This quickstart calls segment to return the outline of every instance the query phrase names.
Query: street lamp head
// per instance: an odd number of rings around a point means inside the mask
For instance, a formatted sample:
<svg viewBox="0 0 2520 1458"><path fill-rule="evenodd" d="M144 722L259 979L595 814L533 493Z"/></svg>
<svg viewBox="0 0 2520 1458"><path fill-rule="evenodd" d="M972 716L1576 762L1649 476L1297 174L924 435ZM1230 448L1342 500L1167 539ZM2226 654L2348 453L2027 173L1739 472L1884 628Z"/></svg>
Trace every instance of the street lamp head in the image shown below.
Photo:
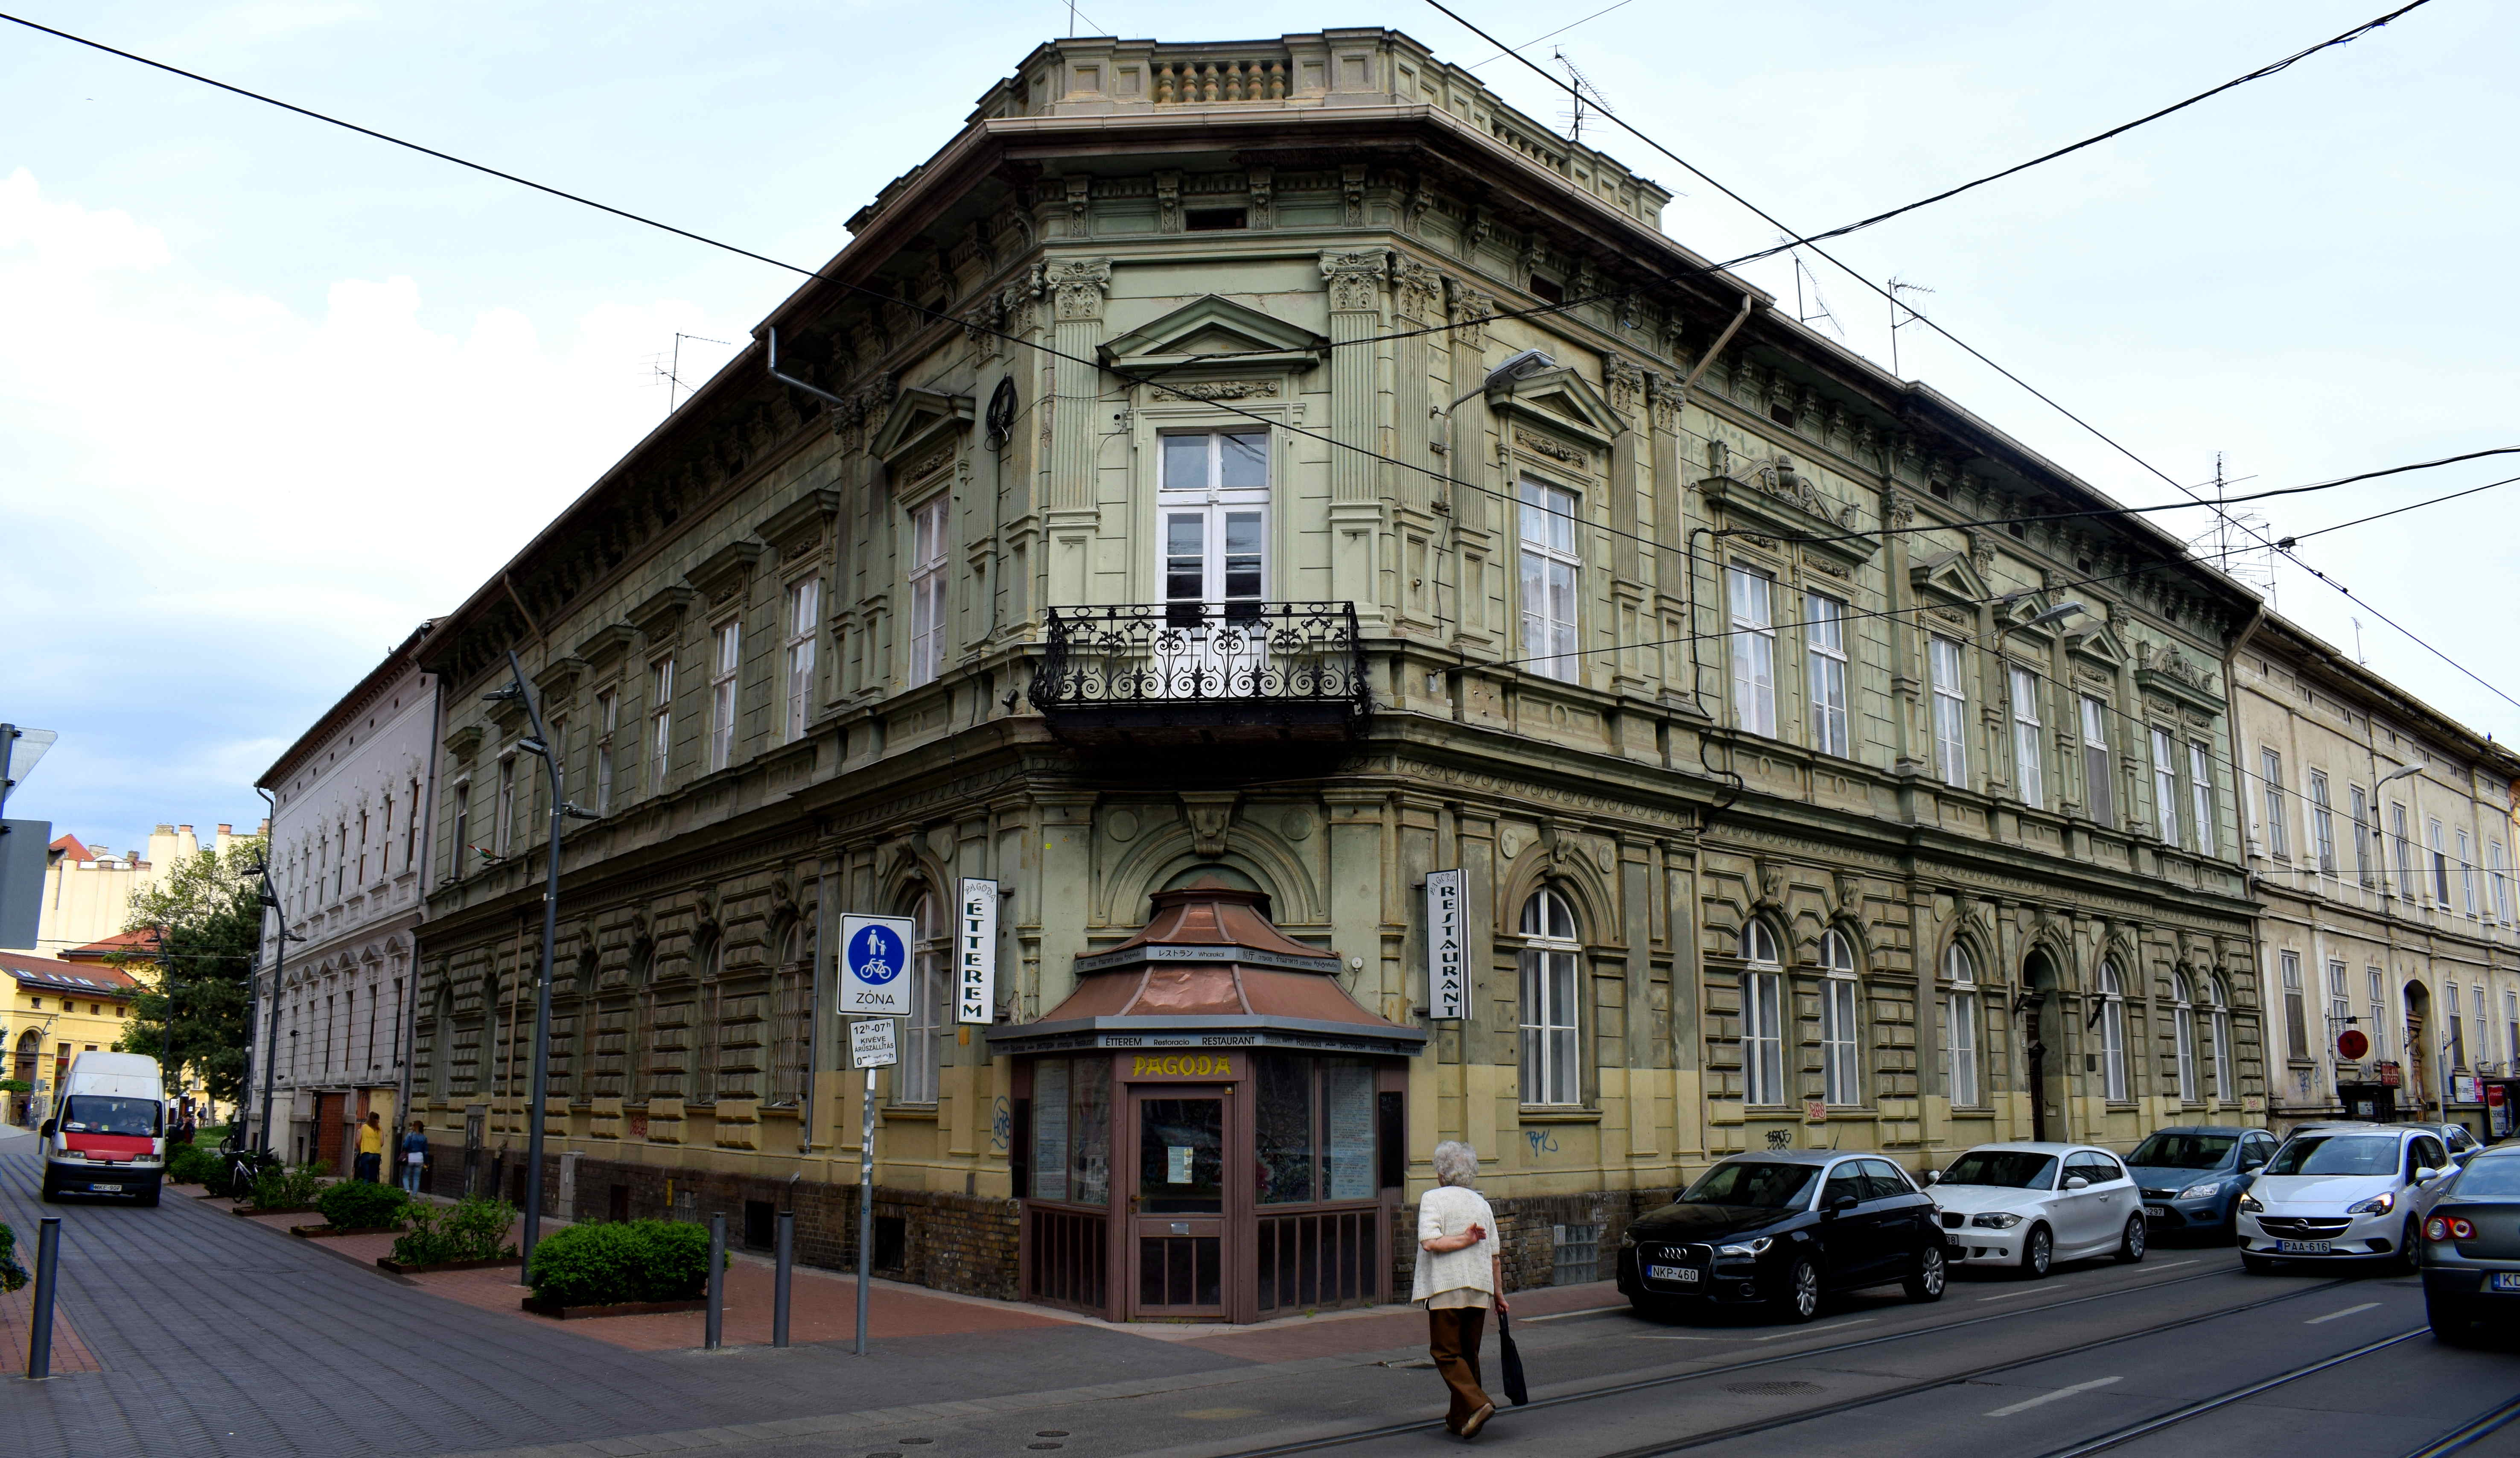
<svg viewBox="0 0 2520 1458"><path fill-rule="evenodd" d="M550 754L550 747L539 738L527 737L518 742L517 747L519 752L540 757L548 758Z"/></svg>
<svg viewBox="0 0 2520 1458"><path fill-rule="evenodd" d="M1485 387L1492 388L1519 381L1557 367L1554 359L1545 351L1534 348L1520 351L1490 371L1485 378Z"/></svg>
<svg viewBox="0 0 2520 1458"><path fill-rule="evenodd" d="M562 815L569 818L592 821L603 818L600 813L584 808L572 802L563 802L561 809Z"/></svg>
<svg viewBox="0 0 2520 1458"><path fill-rule="evenodd" d="M2006 630L2040 627L2087 613L2086 605L2077 599L2055 605L2021 622L2006 625ZM2001 599L2001 606L2007 609L2031 594L2022 591Z"/></svg>
<svg viewBox="0 0 2520 1458"><path fill-rule="evenodd" d="M522 691L520 686L513 682L483 693L480 697L480 703L493 704L512 702L521 698Z"/></svg>
<svg viewBox="0 0 2520 1458"><path fill-rule="evenodd" d="M2422 766L2420 762L2404 764L2375 780L2375 788L2420 773Z"/></svg>

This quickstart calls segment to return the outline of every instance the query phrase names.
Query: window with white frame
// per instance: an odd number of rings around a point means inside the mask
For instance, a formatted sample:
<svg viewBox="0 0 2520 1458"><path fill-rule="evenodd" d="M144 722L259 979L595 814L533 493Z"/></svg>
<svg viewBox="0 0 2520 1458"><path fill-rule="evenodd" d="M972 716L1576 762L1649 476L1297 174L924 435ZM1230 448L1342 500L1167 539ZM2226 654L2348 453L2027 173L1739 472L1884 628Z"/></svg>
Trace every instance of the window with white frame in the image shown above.
<svg viewBox="0 0 2520 1458"><path fill-rule="evenodd" d="M1972 957L1965 947L1955 942L1944 955L1944 1039L1947 1052L1947 1093L1955 1107L1973 1107L1982 1103L1978 984Z"/></svg>
<svg viewBox="0 0 2520 1458"><path fill-rule="evenodd" d="M2309 1057L2306 1022L2306 998L2299 952L2292 950L2282 950L2278 952L2279 974L2285 1021L2287 1058L2300 1061Z"/></svg>
<svg viewBox="0 0 2520 1458"><path fill-rule="evenodd" d="M2103 961L2099 969L2101 1050L2106 1099L2111 1102L2125 1102L2130 1098L2126 1053L2126 1030L2123 984L2115 961Z"/></svg>
<svg viewBox="0 0 2520 1458"><path fill-rule="evenodd" d="M1820 956L1824 977L1822 986L1823 1079L1826 1104L1837 1106L1861 1105L1861 1060L1862 1001L1851 941L1841 933L1833 930L1822 934Z"/></svg>
<svg viewBox="0 0 2520 1458"><path fill-rule="evenodd" d="M2226 1104L2238 1104L2240 1096L2233 1078L2231 1022L2228 989L2220 975L2208 974L2206 987L2210 1005L2211 1053L2217 1096Z"/></svg>
<svg viewBox="0 0 2520 1458"><path fill-rule="evenodd" d="M2400 893L2403 899L2411 900L2417 896L2413 845L2409 835L2408 810L2404 803L2393 802L2391 806L2391 828L2397 866Z"/></svg>
<svg viewBox="0 0 2520 1458"><path fill-rule="evenodd" d="M1578 497L1570 490L1526 478L1519 486L1519 548L1518 563L1522 655L1530 671L1568 682L1580 680L1577 638L1581 563L1576 543Z"/></svg>
<svg viewBox="0 0 2520 1458"><path fill-rule="evenodd" d="M1517 925L1522 943L1519 952L1522 992L1520 1074L1520 1100L1526 1106L1573 1106L1581 1103L1579 1022L1582 950L1570 906L1560 893L1544 888L1525 899Z"/></svg>
<svg viewBox="0 0 2520 1458"><path fill-rule="evenodd" d="M1848 708L1849 661L1845 634L1845 605L1822 594L1806 594L1804 604L1808 684L1813 748L1823 753L1846 757L1852 755Z"/></svg>
<svg viewBox="0 0 2520 1458"><path fill-rule="evenodd" d="M2488 842L2488 875L2494 915L2498 920L2508 922L2512 917L2509 881L2506 872L2504 844L2501 841L2496 840ZM2520 1060L2520 1050L2515 1050L2515 1060Z"/></svg>
<svg viewBox="0 0 2520 1458"><path fill-rule="evenodd" d="M2491 1050L2487 1023L2487 989L2481 983L2471 986L2471 1018L2475 1055L2480 1068L2486 1063Z"/></svg>
<svg viewBox="0 0 2520 1458"><path fill-rule="evenodd" d="M1774 738L1777 732L1776 645L1773 621L1773 580L1763 573L1735 566L1727 571L1729 616L1731 629L1728 645L1732 690L1734 726L1751 733Z"/></svg>
<svg viewBox="0 0 2520 1458"><path fill-rule="evenodd" d="M2447 1064L2451 1069L2463 1069L2467 1067L2467 1048L2461 1014L2460 991L2458 983L2445 983L2445 1032L2447 1036Z"/></svg>
<svg viewBox="0 0 2520 1458"><path fill-rule="evenodd" d="M905 1026L895 1102L916 1105L934 1105L939 1098L942 1052L953 1029L945 1012L952 1004L948 983L949 942L941 902L932 892L922 892L913 906L914 943L912 950L911 1014Z"/></svg>
<svg viewBox="0 0 2520 1458"><path fill-rule="evenodd" d="M617 726L618 707L617 691L607 688L596 695L597 737L594 749L594 809L598 814L609 813L614 775L613 739Z"/></svg>
<svg viewBox="0 0 2520 1458"><path fill-rule="evenodd" d="M2118 822L2115 802L2116 775L2110 759L2108 730L2109 706L2095 696L2080 696L2081 724L2087 806L2089 817L2100 826L2115 827Z"/></svg>
<svg viewBox="0 0 2520 1458"><path fill-rule="evenodd" d="M785 619L787 634L785 648L785 742L793 743L804 738L811 712L818 645L821 580L818 576L807 576L789 584L786 589Z"/></svg>
<svg viewBox="0 0 2520 1458"><path fill-rule="evenodd" d="M2313 769L2308 776L2313 839L2312 848L2316 855L2318 869L2323 874L2334 874L2337 868L2333 836L2333 818L2328 780L2324 772Z"/></svg>
<svg viewBox="0 0 2520 1458"><path fill-rule="evenodd" d="M2194 1011L2188 980L2183 973L2173 972L2174 1006L2174 1032L2178 1096L2182 1105L2199 1102L2197 1079Z"/></svg>
<svg viewBox="0 0 2520 1458"><path fill-rule="evenodd" d="M1740 949L1746 965L1742 979L1742 1048L1745 1103L1751 1106L1777 1106L1786 1102L1783 1061L1783 980L1778 940L1766 923L1754 919L1745 926Z"/></svg>
<svg viewBox="0 0 2520 1458"><path fill-rule="evenodd" d="M1937 775L1945 785L1964 788L1968 782L1966 744L1967 702L1960 646L1956 640L1934 635L1928 639L1929 674Z"/></svg>
<svg viewBox="0 0 2520 1458"><path fill-rule="evenodd" d="M2179 824L2177 768L2175 739L2169 731L2156 727L2150 730L2153 796L2158 834L2165 844L2175 847L2181 844Z"/></svg>
<svg viewBox="0 0 2520 1458"><path fill-rule="evenodd" d="M670 767L675 664L671 655L654 660L651 665L649 691L649 747L648 793L652 796L661 793L665 787Z"/></svg>
<svg viewBox="0 0 2520 1458"><path fill-rule="evenodd" d="M471 785L469 780L457 780L452 787L453 813L451 817L452 838L451 850L451 875L460 878L468 875L472 867L470 842L471 826Z"/></svg>
<svg viewBox="0 0 2520 1458"><path fill-rule="evenodd" d="M1247 620L1257 607L1238 609L1237 604L1257 604L1264 598L1267 575L1267 515L1270 496L1269 434L1263 431L1172 433L1162 436L1162 477L1158 504L1158 570L1171 623L1204 623L1208 615L1221 612L1229 621ZM1232 655L1209 645L1221 660ZM1220 661L1217 666L1231 673L1235 667Z"/></svg>
<svg viewBox="0 0 2520 1458"><path fill-rule="evenodd" d="M2043 728L2039 698L2040 679L2031 669L2010 665L2009 672L2015 786L2019 800L2028 807L2045 807L2043 765L2044 760Z"/></svg>
<svg viewBox="0 0 2520 1458"><path fill-rule="evenodd" d="M711 771L726 768L731 761L736 731L741 652L741 621L731 618L717 625L712 634L713 650L711 667L707 768Z"/></svg>
<svg viewBox="0 0 2520 1458"><path fill-rule="evenodd" d="M2347 965L2342 959L2330 959L2327 965L2327 1025L2324 1030L2326 1045L2332 1049L2340 1033L2353 1023Z"/></svg>
<svg viewBox="0 0 2520 1458"><path fill-rule="evenodd" d="M2205 855L2217 855L2219 847L2218 820L2210 752L2203 743L2191 740L2188 744L2191 831L2194 848Z"/></svg>
<svg viewBox="0 0 2520 1458"><path fill-rule="evenodd" d="M2470 918L2475 918L2480 914L2470 833L2462 828L2455 833L2456 861L2463 912Z"/></svg>
<svg viewBox="0 0 2520 1458"><path fill-rule="evenodd" d="M2451 904L2449 858L2442 822L2437 819L2427 819L2427 825L2429 849L2432 867L2433 893L2435 904L2446 911Z"/></svg>
<svg viewBox="0 0 2520 1458"><path fill-rule="evenodd" d="M515 805L517 782L517 755L513 752L498 759L494 805L493 854L503 858L512 853L512 843L515 832ZM340 861L337 861L337 894L338 890L338 871Z"/></svg>
<svg viewBox="0 0 2520 1458"><path fill-rule="evenodd" d="M2509 1067L2505 1071L2520 1071L2520 992L2505 990L2503 994L2502 1009L2506 1038L2504 1047Z"/></svg>
<svg viewBox="0 0 2520 1458"><path fill-rule="evenodd" d="M2282 770L2280 755L2272 749L2261 749L2261 772L2267 852L2273 857L2288 859L2290 854L2286 821Z"/></svg>
<svg viewBox="0 0 2520 1458"><path fill-rule="evenodd" d="M2372 879L2371 843L2377 828L2371 822L2369 797L2363 787L2349 785L2349 797L2355 855L2354 860L2358 882L2367 887Z"/></svg>
<svg viewBox="0 0 2520 1458"><path fill-rule="evenodd" d="M908 577L911 615L907 684L914 686L933 681L942 671L946 642L948 565L947 524L951 493L940 491L911 513L911 554Z"/></svg>

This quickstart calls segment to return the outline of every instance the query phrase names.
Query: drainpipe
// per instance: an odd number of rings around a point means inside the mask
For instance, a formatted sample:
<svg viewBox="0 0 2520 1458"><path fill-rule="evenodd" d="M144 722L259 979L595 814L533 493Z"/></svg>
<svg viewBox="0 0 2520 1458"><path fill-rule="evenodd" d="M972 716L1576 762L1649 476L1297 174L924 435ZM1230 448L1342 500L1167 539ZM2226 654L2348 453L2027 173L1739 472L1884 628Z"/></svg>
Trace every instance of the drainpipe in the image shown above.
<svg viewBox="0 0 2520 1458"><path fill-rule="evenodd" d="M426 921L430 879L428 868L431 864L435 797L435 766L443 716L443 694L432 683L430 731L427 746L429 766L415 844L420 853L411 955L404 991L401 1045L398 1051L401 1067L397 1092L397 1121L406 1128L412 1118L411 1098L421 958L421 930Z"/></svg>

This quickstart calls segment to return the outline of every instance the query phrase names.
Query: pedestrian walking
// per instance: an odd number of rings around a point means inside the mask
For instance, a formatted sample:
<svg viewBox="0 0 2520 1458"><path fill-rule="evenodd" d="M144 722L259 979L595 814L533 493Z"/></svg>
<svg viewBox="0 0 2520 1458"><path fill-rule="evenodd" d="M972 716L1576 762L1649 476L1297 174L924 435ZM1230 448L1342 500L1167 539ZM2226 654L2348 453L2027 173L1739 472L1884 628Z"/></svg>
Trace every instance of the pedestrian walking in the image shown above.
<svg viewBox="0 0 2520 1458"><path fill-rule="evenodd" d="M360 1127L354 1164L354 1180L380 1184L384 1138L379 1114L371 1112L365 1117Z"/></svg>
<svg viewBox="0 0 2520 1458"><path fill-rule="evenodd" d="M1476 1152L1466 1143L1447 1141L1437 1144L1431 1159L1439 1185L1421 1200L1418 1209L1418 1241L1413 1299L1424 1302L1429 1316L1430 1353L1452 1395L1445 1427L1463 1439L1474 1437L1496 1412L1482 1387L1479 1356L1488 1310L1508 1311L1502 1292L1501 1255L1493 1210L1471 1186L1476 1178Z"/></svg>
<svg viewBox="0 0 2520 1458"><path fill-rule="evenodd" d="M415 1195L420 1193L424 1169L428 1154L428 1144L422 1119L415 1118L410 1121L409 1128L401 1141L401 1186L405 1191Z"/></svg>

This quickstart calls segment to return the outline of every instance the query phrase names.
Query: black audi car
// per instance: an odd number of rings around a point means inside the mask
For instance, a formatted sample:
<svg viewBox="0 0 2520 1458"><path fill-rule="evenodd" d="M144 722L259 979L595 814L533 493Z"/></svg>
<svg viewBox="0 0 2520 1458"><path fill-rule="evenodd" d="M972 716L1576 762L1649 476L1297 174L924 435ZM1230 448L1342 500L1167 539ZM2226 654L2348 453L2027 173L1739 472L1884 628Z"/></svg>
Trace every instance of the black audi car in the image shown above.
<svg viewBox="0 0 2520 1458"><path fill-rule="evenodd" d="M1810 1321L1826 1294L1900 1282L1915 1301L1939 1300L1947 1279L1945 1240L1932 1204L1898 1165L1877 1155L1789 1151L1736 1156L1717 1163L1673 1203L1640 1217L1621 1238L1617 1282L1639 1313L1662 1317L1691 1302L1733 1305L1769 1303L1789 1320Z"/></svg>

